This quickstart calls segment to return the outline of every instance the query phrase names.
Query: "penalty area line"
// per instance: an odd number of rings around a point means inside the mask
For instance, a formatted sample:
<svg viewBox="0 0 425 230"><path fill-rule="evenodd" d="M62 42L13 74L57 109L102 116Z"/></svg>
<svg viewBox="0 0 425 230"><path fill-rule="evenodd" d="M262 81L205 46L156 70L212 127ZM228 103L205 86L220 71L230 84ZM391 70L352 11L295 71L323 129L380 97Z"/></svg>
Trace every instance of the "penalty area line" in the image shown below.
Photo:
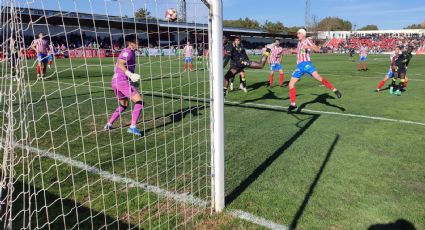
<svg viewBox="0 0 425 230"><path fill-rule="evenodd" d="M171 192L155 186L146 183L142 183L130 178L111 173L77 160L72 159L66 156L53 152L43 150L33 147L27 145L19 144L15 142L12 146L32 152L32 154L48 158L91 173L99 176L103 179L109 181L122 184L126 184L129 188L137 187L157 195L164 198L172 199L180 203L188 204L203 208L208 208L210 202L204 200L187 193L181 193ZM244 211L236 209L228 209L224 212L235 218L241 219L266 228L276 230L288 230L289 228L285 226ZM1 139L1 143L5 143L5 139ZM0 146L1 149L4 146Z"/></svg>

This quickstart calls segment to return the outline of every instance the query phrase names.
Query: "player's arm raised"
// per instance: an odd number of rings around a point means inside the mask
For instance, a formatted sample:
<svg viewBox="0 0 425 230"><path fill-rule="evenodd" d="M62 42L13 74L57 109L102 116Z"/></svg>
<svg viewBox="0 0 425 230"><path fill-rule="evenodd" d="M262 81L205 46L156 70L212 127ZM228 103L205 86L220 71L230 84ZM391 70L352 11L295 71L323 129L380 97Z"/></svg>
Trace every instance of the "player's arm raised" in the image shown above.
<svg viewBox="0 0 425 230"><path fill-rule="evenodd" d="M127 77L133 82L138 82L140 79L140 75L138 74L133 73L127 69L126 65L126 61L122 59L119 59L117 62L117 67L124 72Z"/></svg>

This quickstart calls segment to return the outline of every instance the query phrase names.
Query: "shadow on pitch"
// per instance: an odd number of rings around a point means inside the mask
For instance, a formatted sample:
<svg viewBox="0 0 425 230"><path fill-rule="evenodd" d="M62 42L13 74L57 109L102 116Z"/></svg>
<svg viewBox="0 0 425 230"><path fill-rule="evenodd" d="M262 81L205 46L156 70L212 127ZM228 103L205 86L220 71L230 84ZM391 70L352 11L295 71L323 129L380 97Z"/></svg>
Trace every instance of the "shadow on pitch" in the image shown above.
<svg viewBox="0 0 425 230"><path fill-rule="evenodd" d="M185 117L190 116L194 117L202 115L201 111L202 111L209 107L210 106L192 106L192 107L180 109L174 112L173 112L152 118L139 121L139 124L141 124L145 125L145 130L144 130L146 133L157 129L163 127L170 125L174 123L178 123L185 119ZM121 128L125 128L130 126L130 123L126 123L121 126L114 129Z"/></svg>
<svg viewBox="0 0 425 230"><path fill-rule="evenodd" d="M276 100L287 100L290 98L281 98L277 96L275 92L274 92L269 89L268 88L268 92L261 97L255 98L256 99L246 100L242 102L245 103L250 103L258 101L270 99L273 100L273 99Z"/></svg>
<svg viewBox="0 0 425 230"><path fill-rule="evenodd" d="M338 142L340 137L341 136L337 135L334 140L328 151L328 152L319 170L310 186L308 191L305 195L304 199L293 218L290 225L290 229L296 229L299 220L302 216L304 211L308 204L309 200L313 194L314 192L315 187L316 187L325 168L334 150L334 149Z"/></svg>
<svg viewBox="0 0 425 230"><path fill-rule="evenodd" d="M318 104L316 103L322 104L327 106L336 108L342 111L346 111L347 110L343 107L336 105L332 104L327 100L333 100L336 98L332 96L331 97L328 93L324 93L319 95L317 94L312 94L318 96L314 99L308 102L306 102L300 105L298 111L301 111L307 107L307 105L312 104Z"/></svg>
<svg viewBox="0 0 425 230"><path fill-rule="evenodd" d="M276 160L294 143L298 140L297 139L303 135L315 121L317 121L320 115L315 114L301 113L296 114L290 114L300 121L295 125L300 128L300 129L277 150L254 169L249 176L244 179L241 183L226 196L226 204L229 205L241 195L253 182L257 180L264 171ZM254 106L253 108L257 109L273 111L285 111L287 110L281 109L258 108ZM301 119L296 116L300 114L312 116L306 119ZM248 105L238 105L236 106L251 107ZM303 125L300 124L305 122L306 121L308 122Z"/></svg>
<svg viewBox="0 0 425 230"><path fill-rule="evenodd" d="M81 229L102 229L106 226L111 229L133 229L135 226L92 209L85 207L81 204L71 199L64 199L55 194L45 190L37 188L31 185L25 184L21 181L17 181L14 184L12 211L13 215L12 229L17 229L26 228L33 229L37 228L46 229L72 229L76 228ZM1 205L1 216L5 217L9 214L3 211L8 209L8 203L6 202ZM8 218L3 218L0 221L0 226L6 226L3 220Z"/></svg>
<svg viewBox="0 0 425 230"><path fill-rule="evenodd" d="M378 224L372 225L367 229L369 230L416 230L414 224L404 219L399 219L393 223Z"/></svg>

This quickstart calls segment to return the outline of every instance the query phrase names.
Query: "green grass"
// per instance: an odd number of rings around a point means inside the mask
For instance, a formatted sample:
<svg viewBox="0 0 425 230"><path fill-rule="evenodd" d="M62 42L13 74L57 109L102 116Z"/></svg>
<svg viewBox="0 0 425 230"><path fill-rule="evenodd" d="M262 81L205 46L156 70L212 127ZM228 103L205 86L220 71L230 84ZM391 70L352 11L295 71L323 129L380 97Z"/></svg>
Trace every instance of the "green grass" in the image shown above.
<svg viewBox="0 0 425 230"><path fill-rule="evenodd" d="M249 92L245 94L238 90L228 94L226 101L241 102L237 105L225 104L226 172L227 210L239 209L283 225L304 229L366 229L373 225L393 223L401 219L407 221L419 229L425 229L425 153L424 125L419 125L319 113L311 111L289 114L281 109L289 105L288 88L267 88L268 70L247 70ZM101 130L108 116L115 108L117 104L110 89L113 59L89 60L88 66L81 60L60 60L56 62L58 74L43 83L34 81L33 69L29 69L31 86L27 86L24 107L27 116L16 130L28 130L28 145L60 154L112 173L178 193L188 193L205 200L210 200L209 163L210 155L209 104L201 100L185 100L180 95L204 98L209 95L208 72L201 70L191 73L181 73L181 63L176 60L152 58L139 60L146 109L143 114L145 137L136 139L126 133L125 126L129 123L130 113L126 112L117 129L109 133ZM107 222L113 229L139 225L143 228L156 227L164 229L177 225L181 228L230 229L239 228L257 229L261 227L230 218L227 214L209 217L207 210L188 205L183 205L144 190L105 180L96 175L65 164L19 150L16 168L20 186L15 193L18 200L30 200L37 205L39 215L31 214L32 224L40 226L48 220L54 228L72 227L78 220L83 228L93 225L97 228ZM305 109L404 120L425 123L423 98L425 91L425 56L415 56L408 71L410 80L408 90L400 97L373 91L388 69L388 56L370 55L368 72L358 72L356 64L343 55L315 55L312 60L321 74L343 92L343 98L339 100L317 82L306 76L297 84L298 104ZM284 60L286 81L294 69L295 56L286 56ZM17 222L29 219L22 211L16 218ZM68 213L65 218L57 217L63 210ZM26 197L21 191L31 191L31 198ZM29 205L15 205L16 211ZM45 195L49 201L43 204ZM3 91L7 82L2 82ZM2 123L8 120L2 116ZM96 218L83 220L91 216Z"/></svg>

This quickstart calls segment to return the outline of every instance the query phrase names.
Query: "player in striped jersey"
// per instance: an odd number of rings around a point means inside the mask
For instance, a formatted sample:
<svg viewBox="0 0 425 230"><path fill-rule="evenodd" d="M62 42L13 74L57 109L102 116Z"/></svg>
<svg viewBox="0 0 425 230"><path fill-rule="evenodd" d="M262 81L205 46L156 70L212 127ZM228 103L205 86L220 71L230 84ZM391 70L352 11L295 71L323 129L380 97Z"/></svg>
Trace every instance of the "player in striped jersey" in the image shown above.
<svg viewBox="0 0 425 230"><path fill-rule="evenodd" d="M307 74L319 81L324 85L335 93L338 98L341 98L342 96L341 92L338 90L330 83L324 78L320 76L317 70L312 63L310 59L310 51L318 51L321 49L315 45L311 40L306 37L306 30L301 29L297 32L297 36L299 40L297 48L297 67L293 74L291 79L289 83L290 99L291 103L288 109L288 113L296 109L297 109L296 100L296 90L295 86L296 84L304 74Z"/></svg>
<svg viewBox="0 0 425 230"><path fill-rule="evenodd" d="M184 63L184 72L187 71L187 68L189 64L190 71L193 71L193 57L194 49L192 45L191 45L189 41L188 41L183 50L184 56L185 56Z"/></svg>
<svg viewBox="0 0 425 230"><path fill-rule="evenodd" d="M38 60L37 69L37 77L39 80L43 80L44 76L45 76L48 59L47 55L48 51L48 43L44 38L44 34L45 33L41 32L38 35L38 39L33 40L31 47L31 48L35 50L37 54L37 62Z"/></svg>
<svg viewBox="0 0 425 230"><path fill-rule="evenodd" d="M281 62L282 57L283 53L283 49L280 45L281 40L278 37L275 41L274 46L271 50L270 59L269 57L270 69L270 75L269 79L270 83L270 89L273 85L274 77L274 72L279 72L279 79L280 87L284 86L283 85L284 75L283 68Z"/></svg>
<svg viewBox="0 0 425 230"><path fill-rule="evenodd" d="M391 53L390 58L390 67L388 72L385 76L383 80L381 81L380 82L377 89L376 88L375 92L379 92L381 90L387 80L395 78L394 77L394 70L393 72L395 62L400 54L401 51L399 47L396 47L394 51L394 52Z"/></svg>
<svg viewBox="0 0 425 230"><path fill-rule="evenodd" d="M358 71L360 71L362 66L364 71L367 71L367 58L369 50L369 49L366 44L363 44L360 48L359 53L360 51L360 57L358 67Z"/></svg>

